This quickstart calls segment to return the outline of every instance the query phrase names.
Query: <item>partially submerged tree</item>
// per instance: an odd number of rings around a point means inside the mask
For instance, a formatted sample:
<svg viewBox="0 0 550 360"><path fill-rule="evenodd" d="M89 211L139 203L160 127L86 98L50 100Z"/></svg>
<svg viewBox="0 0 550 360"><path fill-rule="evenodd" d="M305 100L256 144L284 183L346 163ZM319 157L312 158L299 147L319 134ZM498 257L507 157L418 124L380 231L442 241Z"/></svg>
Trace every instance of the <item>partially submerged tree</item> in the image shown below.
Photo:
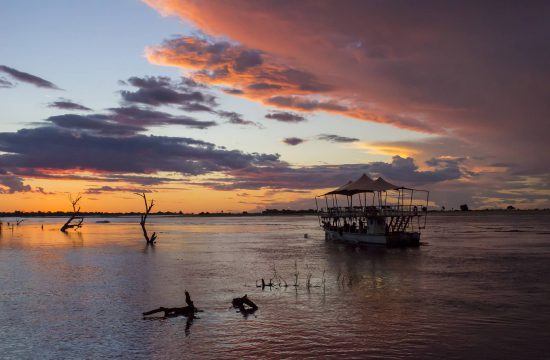
<svg viewBox="0 0 550 360"><path fill-rule="evenodd" d="M69 196L69 200L71 203L73 210L72 214L65 224L61 227L60 231L65 233L68 229L72 228L76 229L81 227L84 219L80 214L80 207L78 204L81 199L80 193L74 200L70 194Z"/></svg>
<svg viewBox="0 0 550 360"><path fill-rule="evenodd" d="M183 307L179 307L171 308L160 307L156 309L142 313L144 317L152 315L160 312L164 312L164 317L166 318L170 317L183 316L190 318L195 318L195 314L202 311L196 308L193 302L190 297L190 295L186 289L185 291L185 299L187 306Z"/></svg>
<svg viewBox="0 0 550 360"><path fill-rule="evenodd" d="M149 311L143 313L143 319L163 319L180 316L185 316L187 320L186 319L185 335L189 336L190 332L190 328L192 324L194 319L197 318L196 314L203 311L196 308L193 302L190 297L190 295L185 289L185 299L187 306L183 307L175 308L168 308L162 307ZM149 316L160 312L164 312L164 316L162 318L158 317L151 317Z"/></svg>
<svg viewBox="0 0 550 360"><path fill-rule="evenodd" d="M145 193L137 193L135 194L143 198L145 206L145 212L141 217L140 223L143 233L143 235L146 240L148 244L154 244L157 238L156 232L153 232L150 238L146 229L146 219L154 205L154 200L149 201L148 203Z"/></svg>
<svg viewBox="0 0 550 360"><path fill-rule="evenodd" d="M245 318L249 315L253 314L258 310L258 306L251 300L248 298L246 294L242 297L232 299L232 305L233 307L238 309Z"/></svg>

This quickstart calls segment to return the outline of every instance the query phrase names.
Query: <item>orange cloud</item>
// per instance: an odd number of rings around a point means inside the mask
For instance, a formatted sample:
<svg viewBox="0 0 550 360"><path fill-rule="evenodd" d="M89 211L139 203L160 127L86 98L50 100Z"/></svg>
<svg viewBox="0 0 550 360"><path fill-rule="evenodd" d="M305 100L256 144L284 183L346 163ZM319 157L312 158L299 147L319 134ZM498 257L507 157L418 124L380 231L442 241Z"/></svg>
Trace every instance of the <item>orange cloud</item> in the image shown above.
<svg viewBox="0 0 550 360"><path fill-rule="evenodd" d="M284 64L275 57L260 51L224 41L217 41L212 39L187 36L165 41L162 45L148 48L145 54L151 63L168 66L173 66L193 71L192 78L199 82L215 85L222 85L231 88L234 93L271 106L305 112L324 111L363 120L393 125L399 127L420 132L431 133L442 130L412 117L393 114L385 114L370 109L356 99L338 100L335 87L320 81L314 74Z"/></svg>
<svg viewBox="0 0 550 360"><path fill-rule="evenodd" d="M263 98L275 94L281 95L290 94L294 95L319 93L331 90L331 86L321 83L311 74L282 64L272 57L257 50L251 49L224 41L214 41L210 39L187 36L165 41L161 46L151 47L146 50L146 55L149 61L156 64L180 67L181 68L195 70L194 76L195 80L211 84L226 85L240 89L252 98Z"/></svg>

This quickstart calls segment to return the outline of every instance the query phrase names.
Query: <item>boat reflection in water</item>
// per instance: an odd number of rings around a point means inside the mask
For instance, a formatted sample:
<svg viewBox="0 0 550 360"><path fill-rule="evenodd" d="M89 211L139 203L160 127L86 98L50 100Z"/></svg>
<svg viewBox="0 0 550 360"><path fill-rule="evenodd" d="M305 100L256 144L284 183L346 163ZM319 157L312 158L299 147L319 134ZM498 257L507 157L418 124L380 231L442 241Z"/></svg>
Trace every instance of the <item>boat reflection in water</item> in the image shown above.
<svg viewBox="0 0 550 360"><path fill-rule="evenodd" d="M425 228L429 195L429 191L408 188L391 184L380 177L375 181L364 173L358 180L352 181L316 198L317 211L319 222L325 233L325 240L336 240L354 243L361 243L394 246L418 246L420 242L420 230ZM346 206L340 206L338 199L342 200L344 195ZM355 206L353 200L357 198Z"/></svg>

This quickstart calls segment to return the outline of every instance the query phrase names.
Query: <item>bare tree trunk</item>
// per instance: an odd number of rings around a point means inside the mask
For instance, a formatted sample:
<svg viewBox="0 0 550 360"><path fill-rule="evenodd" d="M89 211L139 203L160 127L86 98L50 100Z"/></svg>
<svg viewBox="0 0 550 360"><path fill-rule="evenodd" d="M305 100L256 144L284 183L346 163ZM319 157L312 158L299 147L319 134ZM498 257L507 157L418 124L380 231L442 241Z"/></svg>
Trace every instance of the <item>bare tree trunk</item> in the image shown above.
<svg viewBox="0 0 550 360"><path fill-rule="evenodd" d="M72 196L68 196L71 203L73 209L73 213L72 214L65 224L61 227L60 231L65 233L68 229L72 228L76 229L81 227L84 220L84 218L78 214L80 214L80 206L78 206L79 201L81 200L81 196L79 194L76 199L73 199ZM76 219L77 222L73 223Z"/></svg>
<svg viewBox="0 0 550 360"><path fill-rule="evenodd" d="M146 223L147 217L149 214L154 205L154 200L151 200L149 204L148 202L145 193L136 193L136 195L141 196L144 200L145 208L145 212L141 217L140 224L142 229L143 235L146 240L148 244L154 244L157 238L156 232L153 232L149 237L146 227Z"/></svg>

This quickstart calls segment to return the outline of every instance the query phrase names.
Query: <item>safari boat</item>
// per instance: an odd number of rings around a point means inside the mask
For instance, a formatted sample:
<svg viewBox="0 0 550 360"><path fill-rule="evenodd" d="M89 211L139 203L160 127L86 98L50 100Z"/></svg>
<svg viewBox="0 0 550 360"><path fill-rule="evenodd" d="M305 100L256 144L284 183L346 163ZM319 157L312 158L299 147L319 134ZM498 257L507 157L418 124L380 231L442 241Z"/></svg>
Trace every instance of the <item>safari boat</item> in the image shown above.
<svg viewBox="0 0 550 360"><path fill-rule="evenodd" d="M375 181L364 173L357 181L351 181L333 190L315 198L319 223L325 233L325 239L361 244L373 244L389 246L418 246L420 242L420 231L426 227L427 210L429 198L429 191L416 189L393 185L380 177Z"/></svg>

